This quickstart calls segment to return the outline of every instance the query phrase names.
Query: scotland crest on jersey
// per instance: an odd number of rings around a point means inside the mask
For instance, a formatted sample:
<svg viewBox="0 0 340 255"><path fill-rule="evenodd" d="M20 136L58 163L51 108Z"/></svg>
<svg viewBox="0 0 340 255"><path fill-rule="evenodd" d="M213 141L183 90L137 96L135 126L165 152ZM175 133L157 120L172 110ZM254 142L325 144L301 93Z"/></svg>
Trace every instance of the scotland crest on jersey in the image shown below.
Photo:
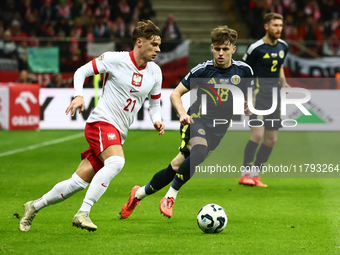
<svg viewBox="0 0 340 255"><path fill-rule="evenodd" d="M232 84L236 85L240 83L241 79L239 75L233 75L231 78L231 80Z"/></svg>

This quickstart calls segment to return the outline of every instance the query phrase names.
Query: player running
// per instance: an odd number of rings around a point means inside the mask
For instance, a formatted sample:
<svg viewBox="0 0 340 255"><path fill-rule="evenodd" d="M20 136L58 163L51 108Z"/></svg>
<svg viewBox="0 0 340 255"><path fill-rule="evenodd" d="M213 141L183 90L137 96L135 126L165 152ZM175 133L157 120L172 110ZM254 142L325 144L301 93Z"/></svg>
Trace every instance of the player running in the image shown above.
<svg viewBox="0 0 340 255"><path fill-rule="evenodd" d="M173 106L179 115L181 125L180 129L182 140L179 153L171 162L168 167L156 173L148 184L142 187L137 186L133 187L128 200L121 210L121 218L126 219L133 211L136 205L145 197L156 192L172 182L171 186L165 196L160 202L160 210L162 214L170 218L173 214L173 207L178 191L192 176L195 167L204 161L209 151L213 151L217 147L227 130L229 125L220 125L213 127L212 119L227 119L229 124L233 114L233 95L225 88L215 89L215 84L220 83L232 84L241 89L245 95L248 87L251 87L253 72L250 66L240 61L234 61L231 56L236 50L235 43L238 35L236 31L225 26L219 26L212 31L211 36L211 50L213 54L213 60L209 60L193 68L174 90L170 97ZM197 101L191 105L187 113L182 106L181 96L188 92L196 85L198 86L197 95ZM207 97L207 114L201 114L201 97L204 93ZM244 109L247 116L251 115L246 102ZM197 81L195 78L204 78ZM214 95L212 98L208 94ZM214 101L219 101L216 105Z"/></svg>
<svg viewBox="0 0 340 255"><path fill-rule="evenodd" d="M264 17L264 27L266 31L266 35L262 38L249 46L243 58L244 61L252 67L254 72L256 81L255 98L255 109L260 110L267 110L271 108L272 104L272 89L282 87L290 87L286 81L283 67L283 63L288 51L288 47L287 43L280 39L283 26L283 19L282 15L275 13L267 13ZM263 121L263 127L261 121L252 121L251 136L245 148L243 165L247 170L242 172L241 178L239 180L239 184L249 185L261 187L268 187L260 181L259 173L263 165L267 162L273 147L277 140L278 129L282 127L281 123L281 118L280 107L277 107L275 111L271 114L266 116L259 116L254 114L249 118L252 120L259 119ZM263 138L263 142L257 152L255 163L253 163L257 148ZM278 96L279 100L277 105L280 105L280 92L278 88ZM266 121L266 119L271 120L275 119L280 121Z"/></svg>
<svg viewBox="0 0 340 255"><path fill-rule="evenodd" d="M96 107L88 118L85 129L85 136L90 146L87 150L81 153L82 160L76 171L70 179L58 183L47 193L37 200L28 202L24 205L25 214L20 223L20 231L29 231L33 220L39 210L47 206L61 202L89 186L81 207L74 217L72 222L73 226L92 231L98 230L89 217L90 209L99 199L107 189L111 180L120 172L124 165L125 161L122 145L126 139L129 128L147 96L150 100L150 116L155 128L160 135L164 135L164 125L161 121L161 109L160 105L162 74L160 68L153 61L160 51L161 37L161 30L150 21L141 21L133 31L132 38L134 49L130 52L106 52L78 69L74 75L74 81L75 97L65 111L67 115L70 111L73 117L76 111L80 106L79 114L86 108L83 97L83 86L85 78L99 73L104 74L103 93Z"/></svg>

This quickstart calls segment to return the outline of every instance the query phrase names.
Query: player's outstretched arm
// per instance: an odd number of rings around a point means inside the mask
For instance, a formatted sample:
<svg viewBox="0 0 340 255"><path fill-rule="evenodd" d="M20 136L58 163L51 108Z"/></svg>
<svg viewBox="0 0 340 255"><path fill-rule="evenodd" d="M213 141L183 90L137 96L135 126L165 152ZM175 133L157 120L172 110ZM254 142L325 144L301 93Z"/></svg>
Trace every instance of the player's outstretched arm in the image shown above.
<svg viewBox="0 0 340 255"><path fill-rule="evenodd" d="M71 116L74 116L77 108L79 107L80 108L79 113L83 112L85 108L85 104L84 99L82 96L76 96L72 101L65 111L66 115L71 111Z"/></svg>
<svg viewBox="0 0 340 255"><path fill-rule="evenodd" d="M176 87L172 93L171 92L170 98L172 105L178 114L180 118L180 123L184 126L193 123L193 121L184 108L182 103L181 96L189 91L184 85L180 82L178 86Z"/></svg>
<svg viewBox="0 0 340 255"><path fill-rule="evenodd" d="M157 121L154 123L154 127L159 133L159 135L163 135L164 133L164 131L165 125L159 121Z"/></svg>

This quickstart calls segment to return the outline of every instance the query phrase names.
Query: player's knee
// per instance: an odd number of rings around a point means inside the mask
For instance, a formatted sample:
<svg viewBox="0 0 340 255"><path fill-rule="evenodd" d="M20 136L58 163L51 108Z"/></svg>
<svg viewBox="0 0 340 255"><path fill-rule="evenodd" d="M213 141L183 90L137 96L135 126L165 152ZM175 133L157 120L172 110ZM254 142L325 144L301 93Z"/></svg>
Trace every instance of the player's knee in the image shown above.
<svg viewBox="0 0 340 255"><path fill-rule="evenodd" d="M195 165L197 165L203 162L206 157L208 153L208 149L207 146L203 145L196 145L192 147L191 152L191 159L193 163L194 161Z"/></svg>
<svg viewBox="0 0 340 255"><path fill-rule="evenodd" d="M170 163L172 168L176 173L179 167L185 159L186 158L191 154L188 152L180 152Z"/></svg>
<svg viewBox="0 0 340 255"><path fill-rule="evenodd" d="M263 137L263 135L261 134L252 134L251 136L251 140L254 142L259 144L261 141Z"/></svg>
<svg viewBox="0 0 340 255"><path fill-rule="evenodd" d="M123 167L125 163L125 158L124 158L120 156L112 156L108 158L104 161L105 168L106 166L106 171L108 171L109 175L108 177L112 179L112 178L120 172Z"/></svg>
<svg viewBox="0 0 340 255"><path fill-rule="evenodd" d="M84 180L76 173L74 173L71 178L72 178L73 182L80 188L78 189L84 189L90 184Z"/></svg>
<svg viewBox="0 0 340 255"><path fill-rule="evenodd" d="M179 161L179 160L175 158L175 159L172 160L170 164L171 164L172 169L173 169L176 173L179 167L183 161Z"/></svg>
<svg viewBox="0 0 340 255"><path fill-rule="evenodd" d="M264 144L269 147L273 147L277 141L277 137L268 137L264 140Z"/></svg>
<svg viewBox="0 0 340 255"><path fill-rule="evenodd" d="M273 137L271 140L272 144L274 145L277 141L277 137Z"/></svg>
<svg viewBox="0 0 340 255"><path fill-rule="evenodd" d="M171 165L173 170L174 170L176 173L179 167L179 165L174 163L172 162L174 161L171 161Z"/></svg>

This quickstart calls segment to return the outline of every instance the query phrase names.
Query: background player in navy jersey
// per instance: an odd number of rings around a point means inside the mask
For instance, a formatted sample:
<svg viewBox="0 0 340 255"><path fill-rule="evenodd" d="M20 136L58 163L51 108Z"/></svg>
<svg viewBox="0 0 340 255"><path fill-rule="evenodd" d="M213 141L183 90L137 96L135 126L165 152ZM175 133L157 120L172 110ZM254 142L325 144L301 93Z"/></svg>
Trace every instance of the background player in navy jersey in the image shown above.
<svg viewBox="0 0 340 255"><path fill-rule="evenodd" d="M264 27L266 31L266 35L262 38L249 46L243 58L244 61L252 67L255 75L255 109L260 110L267 110L271 108L272 104L272 92L273 88L278 88L278 105L276 109L272 114L265 116L259 116L254 114L249 118L252 120L258 119L263 121L263 127L261 121L252 121L251 125L256 127L251 127L251 136L245 148L243 165L248 170L243 172L239 181L240 184L249 185L253 185L261 187L268 187L260 181L259 172L263 164L267 162L273 147L277 140L278 129L282 127L281 123L280 102L280 92L279 87L290 87L286 82L283 65L288 49L287 43L280 39L283 23L283 19L282 15L275 13L267 13L264 17ZM266 121L266 119L276 119L276 121ZM258 150L257 149L263 138L263 142ZM257 151L255 163L253 163L256 151Z"/></svg>
<svg viewBox="0 0 340 255"><path fill-rule="evenodd" d="M246 94L253 81L253 72L250 66L241 61L236 61L232 60L232 55L236 49L235 43L238 35L236 31L225 26L218 26L211 33L213 60L209 60L193 68L174 90L170 97L173 106L180 117L182 141L178 155L172 160L168 167L156 173L148 184L142 187L137 186L133 187L128 200L121 210L121 217L125 219L132 213L136 205L145 197L156 192L172 182L171 186L165 196L160 202L160 209L163 214L168 217L172 217L172 208L179 190L191 177L196 166L203 162L209 151L213 151L217 147L227 130L228 125L220 125L213 127L213 119L227 119L229 124L233 114L233 96L228 89L214 89L215 83L228 83L238 87ZM198 84L197 95L197 100L191 106L187 112L182 106L181 96L188 92ZM205 115L201 114L201 93L211 94L215 96L206 95L207 101L207 112ZM243 108L247 116L251 115L246 102ZM205 78L199 80L192 87L193 78ZM215 105L214 100L219 102Z"/></svg>

